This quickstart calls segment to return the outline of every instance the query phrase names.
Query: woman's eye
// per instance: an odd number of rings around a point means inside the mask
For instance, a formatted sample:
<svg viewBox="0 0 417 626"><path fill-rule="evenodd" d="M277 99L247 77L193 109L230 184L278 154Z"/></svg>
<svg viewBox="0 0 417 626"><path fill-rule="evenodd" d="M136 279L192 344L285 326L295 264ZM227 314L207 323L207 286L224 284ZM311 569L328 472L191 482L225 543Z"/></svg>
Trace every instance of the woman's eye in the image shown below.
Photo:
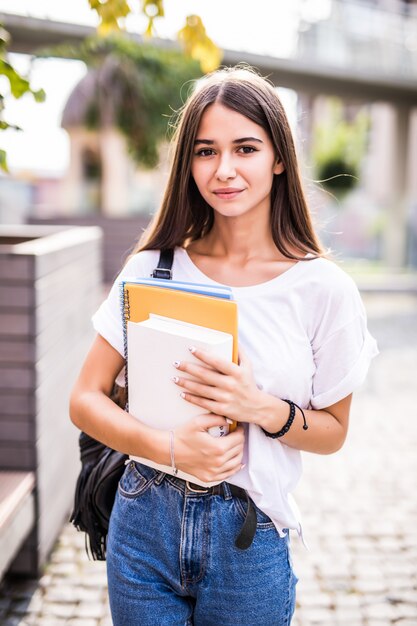
<svg viewBox="0 0 417 626"><path fill-rule="evenodd" d="M208 156L212 156L214 153L215 152L211 149L207 148L206 149L202 149L196 152L195 155L198 156L204 157Z"/></svg>
<svg viewBox="0 0 417 626"><path fill-rule="evenodd" d="M250 154L257 151L256 148L255 148L251 146L241 146L238 151L239 151L244 154Z"/></svg>

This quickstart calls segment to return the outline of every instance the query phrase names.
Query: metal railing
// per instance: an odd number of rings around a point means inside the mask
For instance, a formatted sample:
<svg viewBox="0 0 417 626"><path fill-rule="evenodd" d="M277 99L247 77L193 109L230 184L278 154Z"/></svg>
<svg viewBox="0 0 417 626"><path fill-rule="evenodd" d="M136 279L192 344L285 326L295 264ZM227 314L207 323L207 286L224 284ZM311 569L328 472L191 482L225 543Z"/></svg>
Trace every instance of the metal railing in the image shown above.
<svg viewBox="0 0 417 626"><path fill-rule="evenodd" d="M316 19L312 16L307 16L303 10L307 8L307 3L301 4L298 40L293 58L313 64L357 72L363 74L375 73L378 77L385 76L389 79L397 78L413 80L417 79L417 5L405 3L400 0L330 0L322 2L322 18Z"/></svg>

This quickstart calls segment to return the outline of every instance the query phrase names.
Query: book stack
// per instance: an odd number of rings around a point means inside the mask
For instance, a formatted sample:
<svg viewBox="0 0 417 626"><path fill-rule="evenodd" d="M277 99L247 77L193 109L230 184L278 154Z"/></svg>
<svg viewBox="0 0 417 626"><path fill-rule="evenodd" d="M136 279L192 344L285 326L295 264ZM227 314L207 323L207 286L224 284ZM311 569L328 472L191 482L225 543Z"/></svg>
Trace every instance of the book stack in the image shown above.
<svg viewBox="0 0 417 626"><path fill-rule="evenodd" d="M232 293L229 288L168 280L140 279L124 280L121 286L125 339L125 353L128 383L128 409L131 414L148 426L164 430L175 430L191 418L208 412L180 397L181 389L172 381L172 377L178 374L173 365L173 361L196 360L188 349L192 346L212 352L221 357L236 362L238 357L237 332L237 303L232 300ZM174 474L171 467L155 463L142 457L131 457L137 461L169 474ZM204 486L210 486L216 483L203 483L194 476L178 471L179 477ZM191 378L182 372L181 376ZM211 434L219 436L220 432Z"/></svg>

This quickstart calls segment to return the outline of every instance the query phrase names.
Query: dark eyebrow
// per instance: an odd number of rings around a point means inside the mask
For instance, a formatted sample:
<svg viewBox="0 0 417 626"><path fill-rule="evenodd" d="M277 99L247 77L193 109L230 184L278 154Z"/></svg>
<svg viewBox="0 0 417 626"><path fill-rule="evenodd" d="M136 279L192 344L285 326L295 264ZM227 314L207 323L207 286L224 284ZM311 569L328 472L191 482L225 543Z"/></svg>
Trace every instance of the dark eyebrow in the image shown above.
<svg viewBox="0 0 417 626"><path fill-rule="evenodd" d="M249 142L254 142L263 143L262 140L259 139L254 137L242 137L244 138L237 139L232 142L235 144L237 144Z"/></svg>
<svg viewBox="0 0 417 626"><path fill-rule="evenodd" d="M244 137L232 141L233 144L240 144L248 142L253 142L264 143L260 139L253 137ZM208 145L212 145L215 143L213 140L205 139L196 139L194 143L194 145L201 144Z"/></svg>

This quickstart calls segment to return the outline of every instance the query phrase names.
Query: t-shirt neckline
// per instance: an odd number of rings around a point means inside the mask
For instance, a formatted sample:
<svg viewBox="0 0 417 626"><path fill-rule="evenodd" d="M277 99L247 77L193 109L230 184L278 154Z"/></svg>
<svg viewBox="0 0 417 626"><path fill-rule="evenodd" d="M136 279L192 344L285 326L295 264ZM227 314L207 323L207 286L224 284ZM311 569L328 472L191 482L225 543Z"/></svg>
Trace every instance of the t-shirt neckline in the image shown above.
<svg viewBox="0 0 417 626"><path fill-rule="evenodd" d="M303 260L298 261L282 273L267 281L253 285L245 286L233 286L218 282L211 278L199 269L197 265L193 261L184 247L177 250L180 251L185 262L194 273L198 274L200 280L204 281L206 283L230 288L235 293L241 295L253 295L266 292L288 284L303 267L305 263ZM311 254L306 254L307 259Z"/></svg>

